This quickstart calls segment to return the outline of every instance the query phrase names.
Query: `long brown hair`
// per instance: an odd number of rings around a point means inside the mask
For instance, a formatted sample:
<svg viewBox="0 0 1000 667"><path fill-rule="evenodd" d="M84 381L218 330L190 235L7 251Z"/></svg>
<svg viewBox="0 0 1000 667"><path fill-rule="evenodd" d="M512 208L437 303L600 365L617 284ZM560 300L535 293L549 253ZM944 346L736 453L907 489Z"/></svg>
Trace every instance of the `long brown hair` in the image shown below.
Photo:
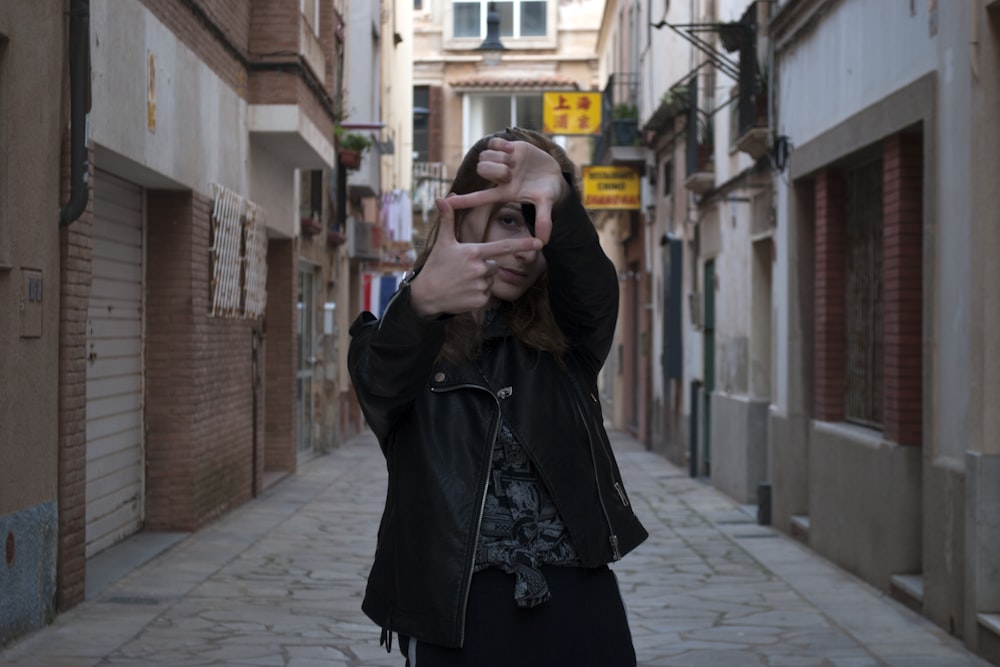
<svg viewBox="0 0 1000 667"><path fill-rule="evenodd" d="M544 273L529 289L510 306L509 323L514 336L528 347L560 356L569 347L566 338L556 322L550 307L546 276ZM452 184L451 193L464 194L494 187L494 183L477 174L478 157L488 146L490 140L497 137L512 141L526 141L550 154L559 164L562 171L575 176L575 167L562 148L543 135L531 130L514 127L485 136L476 142L464 157ZM483 332L479 321L472 312L455 315L448 323L440 356L454 363L463 363L479 355L483 342ZM423 266L438 236L440 219L436 219L430 231L427 244L414 264L417 270ZM457 210L455 214L455 234L462 240L462 226L465 210Z"/></svg>

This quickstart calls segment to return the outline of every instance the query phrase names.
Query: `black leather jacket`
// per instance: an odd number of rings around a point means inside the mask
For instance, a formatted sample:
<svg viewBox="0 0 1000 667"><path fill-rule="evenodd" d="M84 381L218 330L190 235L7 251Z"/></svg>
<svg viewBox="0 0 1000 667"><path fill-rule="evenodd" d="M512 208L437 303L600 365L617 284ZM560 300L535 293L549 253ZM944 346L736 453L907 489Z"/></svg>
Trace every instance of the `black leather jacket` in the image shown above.
<svg viewBox="0 0 1000 667"><path fill-rule="evenodd" d="M630 506L605 429L597 392L597 375L610 348L617 317L619 287L615 268L600 248L596 231L574 192L555 214L551 239L544 249L552 310L572 346L560 365L553 355L528 348L510 335L501 317L487 332L481 357L460 367L438 359L447 320L424 320L413 311L405 282L393 298L380 321L366 311L352 325L348 368L365 417L378 439L388 465L388 492L375 555L362 610L390 636L392 631L451 648L463 645L466 606L495 439L502 417L528 452L557 507L585 567L595 567L618 559L648 537Z"/></svg>

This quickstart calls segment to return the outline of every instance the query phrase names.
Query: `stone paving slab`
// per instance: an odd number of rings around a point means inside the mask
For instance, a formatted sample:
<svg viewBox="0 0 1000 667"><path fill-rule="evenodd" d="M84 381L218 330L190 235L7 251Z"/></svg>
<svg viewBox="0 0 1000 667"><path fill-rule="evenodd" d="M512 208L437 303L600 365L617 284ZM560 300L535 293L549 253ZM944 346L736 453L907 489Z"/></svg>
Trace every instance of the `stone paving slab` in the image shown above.
<svg viewBox="0 0 1000 667"><path fill-rule="evenodd" d="M359 610L385 492L385 467L371 434L363 434L327 455L319 457L254 500L175 545L40 630L0 651L0 666L23 667L401 667L402 659L378 646L379 630ZM989 667L940 628L771 528L759 526L746 510L702 481L694 480L628 436L614 432L613 439L632 502L651 535L649 540L613 567L621 584L641 667Z"/></svg>

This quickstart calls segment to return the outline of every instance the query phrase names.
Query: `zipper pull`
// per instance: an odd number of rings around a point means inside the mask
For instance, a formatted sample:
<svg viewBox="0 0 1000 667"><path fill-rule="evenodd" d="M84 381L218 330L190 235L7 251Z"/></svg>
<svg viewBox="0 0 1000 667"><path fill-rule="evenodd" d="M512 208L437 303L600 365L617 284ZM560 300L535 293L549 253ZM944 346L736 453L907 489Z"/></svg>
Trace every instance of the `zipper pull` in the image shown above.
<svg viewBox="0 0 1000 667"><path fill-rule="evenodd" d="M497 393L497 397L501 400L504 400L508 398L513 394L513 390L512 386L502 387Z"/></svg>
<svg viewBox="0 0 1000 667"><path fill-rule="evenodd" d="M622 486L620 482L615 482L614 487L619 496L622 503L625 507L629 507L629 502Z"/></svg>
<svg viewBox="0 0 1000 667"><path fill-rule="evenodd" d="M616 534L612 534L609 539L612 548L613 556L613 560L617 561L621 559L621 555L619 549L619 542Z"/></svg>

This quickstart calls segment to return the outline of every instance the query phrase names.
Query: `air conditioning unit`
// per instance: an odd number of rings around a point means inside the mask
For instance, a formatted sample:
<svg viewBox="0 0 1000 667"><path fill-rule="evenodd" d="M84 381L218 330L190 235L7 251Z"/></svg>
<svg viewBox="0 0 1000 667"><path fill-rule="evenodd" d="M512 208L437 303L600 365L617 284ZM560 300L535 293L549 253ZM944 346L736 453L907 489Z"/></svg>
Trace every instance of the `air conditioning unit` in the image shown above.
<svg viewBox="0 0 1000 667"><path fill-rule="evenodd" d="M381 246L375 225L350 217L347 224L348 232L348 256L352 259L370 259L377 260L380 256Z"/></svg>

